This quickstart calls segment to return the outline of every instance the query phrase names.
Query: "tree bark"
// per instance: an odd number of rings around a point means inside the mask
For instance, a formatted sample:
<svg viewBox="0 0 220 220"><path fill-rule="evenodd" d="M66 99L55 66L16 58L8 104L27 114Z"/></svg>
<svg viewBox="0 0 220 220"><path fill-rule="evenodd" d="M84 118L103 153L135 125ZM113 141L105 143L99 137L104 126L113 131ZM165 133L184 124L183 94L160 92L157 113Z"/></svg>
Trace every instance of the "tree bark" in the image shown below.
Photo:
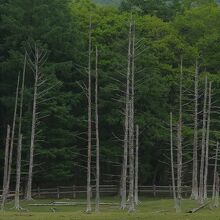
<svg viewBox="0 0 220 220"><path fill-rule="evenodd" d="M216 189L215 196L215 201L214 206L217 208L219 205L219 175L220 174L216 173L216 186L215 191Z"/></svg>
<svg viewBox="0 0 220 220"><path fill-rule="evenodd" d="M21 210L20 203L20 187L21 171L21 159L22 143L22 133L19 137L17 152L17 156L16 173L16 181L15 198L15 209L19 210L20 208Z"/></svg>
<svg viewBox="0 0 220 220"><path fill-rule="evenodd" d="M216 186L216 175L217 171L218 159L219 143L218 140L216 146L215 161L214 170L213 177L213 181L212 196L212 200L216 199L215 198L215 194L216 190L215 192Z"/></svg>
<svg viewBox="0 0 220 220"><path fill-rule="evenodd" d="M2 202L2 209L4 209L5 202L7 198L7 196L9 192L10 183L11 173L12 165L13 155L14 139L15 133L16 119L17 115L18 97L19 90L20 78L20 74L19 72L17 83L16 93L15 102L14 111L13 122L11 134L11 140L10 145L9 156L8 167L7 180L4 192L3 191Z"/></svg>
<svg viewBox="0 0 220 220"><path fill-rule="evenodd" d="M6 188L7 184L8 172L8 161L9 153L10 137L10 127L8 124L7 128L7 132L5 146L5 150L4 167L4 175L3 182L2 199L2 203L1 208L3 211L4 207L6 198Z"/></svg>
<svg viewBox="0 0 220 220"><path fill-rule="evenodd" d="M179 117L177 135L177 197L178 205L180 208L181 196L182 178L182 107L183 85L182 86L183 78L183 61L181 57L180 75L180 82L179 99Z"/></svg>
<svg viewBox="0 0 220 220"><path fill-rule="evenodd" d="M129 177L130 175L129 181L130 179L129 188L129 212L133 212L135 210L134 201L134 90L135 64L135 22L133 22L132 35L132 45L131 68L131 92L130 109L130 113L129 132Z"/></svg>
<svg viewBox="0 0 220 220"><path fill-rule="evenodd" d="M96 120L96 211L99 211L100 197L99 187L100 181L100 149L99 132L99 123L98 106L98 50L96 46L96 75L95 92L95 102Z"/></svg>
<svg viewBox="0 0 220 220"><path fill-rule="evenodd" d="M91 18L90 16L89 33L89 49L88 68L88 148L87 173L87 203L86 212L89 213L92 211L91 204L91 152L92 144L91 135L92 129L91 125L92 121L91 104L91 46L92 42L91 37Z"/></svg>
<svg viewBox="0 0 220 220"><path fill-rule="evenodd" d="M124 135L124 149L122 171L122 176L121 197L121 209L125 209L126 207L126 198L127 192L126 188L127 176L127 168L128 150L128 142L129 124L129 108L130 90L130 84L131 60L131 33L132 25L130 21L129 28L128 47L127 70L127 79L126 88L125 107L125 121L124 130L125 128Z"/></svg>
<svg viewBox="0 0 220 220"><path fill-rule="evenodd" d="M129 111L130 109L129 120L129 212L133 212L135 210L134 203L134 151L133 134L133 119L132 115L133 115L132 101L130 101L130 106Z"/></svg>
<svg viewBox="0 0 220 220"><path fill-rule="evenodd" d="M20 94L20 108L19 117L18 134L18 140L17 155L16 172L16 181L15 198L15 209L20 209L19 196L20 188L21 170L21 166L22 142L22 137L21 130L22 124L23 106L24 88L25 79L26 69L26 53L25 53L23 71L22 80L22 84Z"/></svg>
<svg viewBox="0 0 220 220"><path fill-rule="evenodd" d="M201 155L200 168L200 173L199 190L199 203L202 204L204 203L204 164L205 150L205 146L206 128L206 123L207 105L207 77L206 75L205 82L204 100L203 111L203 120L202 137Z"/></svg>
<svg viewBox="0 0 220 220"><path fill-rule="evenodd" d="M195 81L194 82L194 132L193 151L193 167L192 184L192 188L191 199L193 199L197 200L198 198L198 76L199 72L198 67L198 63L196 59Z"/></svg>
<svg viewBox="0 0 220 220"><path fill-rule="evenodd" d="M32 118L31 137L30 151L29 162L28 178L27 185L27 189L25 199L30 201L31 199L32 201L32 183L33 171L34 161L33 163L34 156L35 138L36 122L36 118L37 102L38 88L39 70L39 50L35 44L35 61L34 65L35 69L34 68L35 74L34 93L33 97L33 101Z"/></svg>
<svg viewBox="0 0 220 220"><path fill-rule="evenodd" d="M211 110L212 94L212 84L210 81L209 86L209 98L208 102L207 123L206 135L205 152L206 150L205 157L205 162L204 179L204 198L206 201L207 197L207 182L208 174L209 158L209 138L210 130L211 114Z"/></svg>
<svg viewBox="0 0 220 220"><path fill-rule="evenodd" d="M174 161L173 150L174 152L173 145L173 115L171 111L170 116L170 149L171 163L171 167L172 183L173 197L174 201L174 205L176 212L179 212L180 208L178 203L177 200L176 192L175 179Z"/></svg>
<svg viewBox="0 0 220 220"><path fill-rule="evenodd" d="M136 151L135 154L135 195L134 200L136 205L138 205L139 200L138 197L138 184L139 168L139 127L140 126L136 125L136 141L135 148L136 146L135 151Z"/></svg>

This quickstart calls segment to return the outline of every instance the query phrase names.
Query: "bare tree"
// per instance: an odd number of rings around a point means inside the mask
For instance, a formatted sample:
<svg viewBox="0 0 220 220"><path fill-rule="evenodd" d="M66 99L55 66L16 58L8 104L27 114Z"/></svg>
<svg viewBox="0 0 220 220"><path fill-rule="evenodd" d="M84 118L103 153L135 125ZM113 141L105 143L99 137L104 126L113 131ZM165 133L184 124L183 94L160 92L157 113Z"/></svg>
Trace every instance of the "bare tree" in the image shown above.
<svg viewBox="0 0 220 220"><path fill-rule="evenodd" d="M134 205L134 151L133 134L133 123L132 110L133 112L132 105L132 101L130 101L129 116L129 212L133 212L135 208Z"/></svg>
<svg viewBox="0 0 220 220"><path fill-rule="evenodd" d="M171 111L170 116L170 151L171 165L171 169L172 181L173 197L174 201L174 205L176 212L179 212L180 210L179 204L177 200L176 191L175 177L174 162L174 156L173 151L174 153L173 140L173 115Z"/></svg>
<svg viewBox="0 0 220 220"><path fill-rule="evenodd" d="M209 95L208 93L209 98L208 103L207 120L206 136L205 151L206 151L205 156L205 162L204 179L204 199L207 199L207 182L208 174L209 158L209 136L210 130L211 114L211 110L212 94L212 84L210 81L209 86Z"/></svg>
<svg viewBox="0 0 220 220"><path fill-rule="evenodd" d="M216 199L215 198L216 188L216 176L217 172L218 158L219 147L219 143L218 140L216 146L215 161L214 170L213 177L213 181L212 196L212 200Z"/></svg>
<svg viewBox="0 0 220 220"><path fill-rule="evenodd" d="M9 190L11 174L12 165L13 155L14 139L15 133L16 119L17 115L18 97L19 90L20 78L20 74L19 72L17 83L16 93L15 102L14 111L13 122L11 134L11 138L9 154L8 166L7 179L7 180L4 191L3 190L2 201L2 209L4 209L5 203Z"/></svg>
<svg viewBox="0 0 220 220"><path fill-rule="evenodd" d="M131 89L130 101L129 128L129 212L133 212L135 208L134 203L134 91L135 71L135 27L135 23L133 20L132 29L132 42L131 49L132 47L131 56L131 81L130 85Z"/></svg>
<svg viewBox="0 0 220 220"><path fill-rule="evenodd" d="M177 195L178 205L180 208L181 196L182 178L182 105L183 87L183 60L181 56L180 74L180 79L179 96L179 117L177 133Z"/></svg>
<svg viewBox="0 0 220 220"><path fill-rule="evenodd" d="M96 68L95 75L96 80L95 87L95 104L96 122L96 211L99 211L100 197L99 187L100 181L100 151L99 134L99 123L98 106L98 50L96 46Z"/></svg>
<svg viewBox="0 0 220 220"><path fill-rule="evenodd" d="M203 204L204 200L204 164L205 150L205 146L206 128L206 124L207 106L207 75L205 78L205 84L204 97L203 114L203 120L202 137L201 155L200 168L200 173L199 190L199 203L202 204Z"/></svg>
<svg viewBox="0 0 220 220"><path fill-rule="evenodd" d="M138 196L138 184L139 168L139 127L140 126L136 125L136 136L135 134L136 138L135 151L135 191L134 196L135 194L134 199L136 205L137 205L139 201Z"/></svg>
<svg viewBox="0 0 220 220"><path fill-rule="evenodd" d="M21 171L21 159L22 143L22 134L20 134L18 142L17 153L17 157L16 174L16 181L15 198L15 209L19 210L21 209L20 204L20 187Z"/></svg>
<svg viewBox="0 0 220 220"><path fill-rule="evenodd" d="M9 152L10 136L10 127L11 126L7 125L7 132L5 146L5 151L4 166L4 173L3 182L2 199L2 207L1 205L2 210L4 209L5 201L3 201L4 200L6 200L6 193L5 195L6 191L7 180L8 174L8 160Z"/></svg>
<svg viewBox="0 0 220 220"><path fill-rule="evenodd" d="M48 92L50 90L56 85L51 86L53 87L49 87L43 88L43 87L47 81L48 80L43 78L42 69L43 65L46 61L46 57L47 53L45 50L41 49L35 43L34 49L31 48L31 53L27 53L28 61L32 70L34 74L34 87L33 96L32 115L31 136L30 146L29 159L29 165L27 181L27 189L25 195L25 199L28 200L32 200L32 182L33 176L34 160L34 156L36 137L36 130L38 122L39 116L40 111L38 111L38 105L44 101L43 98Z"/></svg>
<svg viewBox="0 0 220 220"><path fill-rule="evenodd" d="M91 46L92 46L91 32L92 26L91 22L91 18L90 16L89 33L89 46L88 69L88 149L87 168L87 203L86 212L89 213L92 211L91 204L91 166L92 142L91 136L92 130L92 119L91 94L91 56L92 50Z"/></svg>
<svg viewBox="0 0 220 220"><path fill-rule="evenodd" d="M125 107L125 111L124 138L124 149L123 160L122 171L121 190L121 209L125 209L126 207L126 198L127 192L126 188L127 176L127 169L128 151L128 143L129 125L129 108L130 90L130 83L131 65L131 39L132 25L130 21L129 28L128 47L127 69L127 79L126 88Z"/></svg>
<svg viewBox="0 0 220 220"><path fill-rule="evenodd" d="M193 167L192 184L192 188L191 199L193 199L197 200L198 198L198 76L199 72L198 67L198 62L196 59L196 66L194 84L194 131L193 150Z"/></svg>
<svg viewBox="0 0 220 220"><path fill-rule="evenodd" d="M216 184L215 191L216 189L215 196L215 200L214 207L216 207L216 209L219 205L219 175L220 174L216 173Z"/></svg>
<svg viewBox="0 0 220 220"><path fill-rule="evenodd" d="M20 188L21 170L21 159L22 143L22 139L21 128L22 124L23 106L24 88L25 78L26 70L27 56L25 52L24 62L22 79L22 83L20 93L20 108L19 117L18 134L18 139L17 154L16 171L16 181L15 198L15 209L20 209L20 205L19 201L20 195Z"/></svg>

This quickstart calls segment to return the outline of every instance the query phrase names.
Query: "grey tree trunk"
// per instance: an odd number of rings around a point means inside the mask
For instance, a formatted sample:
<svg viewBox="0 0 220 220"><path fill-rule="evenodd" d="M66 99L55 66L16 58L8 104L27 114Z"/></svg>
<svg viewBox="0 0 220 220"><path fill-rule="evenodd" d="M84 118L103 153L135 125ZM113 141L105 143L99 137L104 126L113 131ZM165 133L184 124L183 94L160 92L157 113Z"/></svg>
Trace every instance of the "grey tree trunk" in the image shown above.
<svg viewBox="0 0 220 220"><path fill-rule="evenodd" d="M17 115L18 97L19 90L20 78L20 73L18 76L16 92L15 102L14 111L13 122L11 134L11 138L9 154L8 166L7 181L5 186L5 190L3 191L2 200L2 210L3 210L5 205L5 201L6 201L9 190L10 184L11 173L12 165L13 155L14 139L15 133L16 119Z"/></svg>
<svg viewBox="0 0 220 220"><path fill-rule="evenodd" d="M92 121L91 98L91 52L92 54L91 47L92 42L91 35L91 18L90 16L89 34L89 49L88 68L88 148L87 173L87 203L86 212L89 213L92 211L91 204L91 153L92 143L91 137L92 129L91 125Z"/></svg>
<svg viewBox="0 0 220 220"><path fill-rule="evenodd" d="M179 212L180 210L179 203L177 201L176 191L175 178L174 161L173 150L174 152L173 141L173 115L171 111L170 116L170 153L171 163L171 167L172 183L173 197L174 201L174 205L176 212Z"/></svg>
<svg viewBox="0 0 220 220"><path fill-rule="evenodd" d="M181 200L181 196L182 178L182 104L183 88L183 84L182 86L183 80L183 61L181 57L180 75L180 82L179 99L179 117L177 135L177 198L179 208L180 206Z"/></svg>
<svg viewBox="0 0 220 220"><path fill-rule="evenodd" d="M37 101L38 89L39 71L39 50L35 44L35 58L34 65L35 77L34 90L33 101L32 118L31 137L30 151L29 160L29 167L28 174L27 189L25 199L30 201L31 199L32 201L32 183L33 171L34 161L33 163L34 157L35 138L36 126L36 119Z"/></svg>
<svg viewBox="0 0 220 220"><path fill-rule="evenodd" d="M132 46L131 72L131 94L130 109L130 113L129 132L129 212L133 212L135 210L134 199L134 90L135 64L135 22L133 22L132 35Z"/></svg>
<svg viewBox="0 0 220 220"><path fill-rule="evenodd" d="M215 196L215 201L214 205L216 208L219 207L219 175L220 174L216 173L216 186L215 191L216 189Z"/></svg>
<svg viewBox="0 0 220 220"><path fill-rule="evenodd" d="M130 84L131 60L131 33L132 25L130 21L129 28L129 35L128 40L129 38L128 45L128 59L127 66L128 64L127 71L127 79L126 88L125 107L125 121L124 130L125 128L124 135L124 149L122 170L121 193L121 209L125 209L126 207L126 198L127 192L126 188L127 176L127 169L128 151L128 142L129 124L129 108L130 90Z"/></svg>
<svg viewBox="0 0 220 220"><path fill-rule="evenodd" d="M23 73L22 80L22 84L20 94L20 108L19 117L18 134L18 140L17 155L16 172L16 181L15 198L15 209L20 209L20 205L19 201L20 195L19 196L20 188L21 170L21 163L22 139L21 129L22 125L23 106L24 86L25 81L26 65L26 54L25 52L24 62Z"/></svg>
<svg viewBox="0 0 220 220"><path fill-rule="evenodd" d="M214 172L213 177L213 181L212 196L212 200L216 199L215 198L216 186L216 175L217 171L218 159L219 143L217 140L216 148L215 159Z"/></svg>
<svg viewBox="0 0 220 220"><path fill-rule="evenodd" d="M17 156L16 173L16 181L15 198L15 209L19 210L21 209L20 204L20 187L21 171L21 159L22 143L22 133L19 137L17 152Z"/></svg>
<svg viewBox="0 0 220 220"><path fill-rule="evenodd" d="M139 170L139 127L140 126L136 125L136 141L135 148L136 146L135 151L135 193L134 200L136 205L138 205L139 200L138 195L138 184L139 180L138 182Z"/></svg>
<svg viewBox="0 0 220 220"><path fill-rule="evenodd" d="M204 98L203 113L203 120L202 137L201 155L200 168L200 173L199 190L199 203L202 204L204 203L204 164L205 150L205 146L206 128L206 124L207 106L207 77L206 75L205 82Z"/></svg>
<svg viewBox="0 0 220 220"><path fill-rule="evenodd" d="M195 81L194 79L194 131L193 150L193 167L192 184L192 188L191 199L193 199L197 200L198 198L198 76L199 72L198 67L198 63L196 59Z"/></svg>
<svg viewBox="0 0 220 220"><path fill-rule="evenodd" d="M8 171L8 162L9 152L10 136L10 127L8 124L7 128L7 132L5 146L5 150L4 167L4 175L3 182L2 197L2 201L1 208L2 210L4 209L5 201L3 200L6 200L6 187L7 183Z"/></svg>
<svg viewBox="0 0 220 220"><path fill-rule="evenodd" d="M100 181L100 149L99 132L99 123L98 106L98 50L96 46L96 75L95 92L95 102L96 120L96 211L99 211L100 201L100 193L99 189Z"/></svg>
<svg viewBox="0 0 220 220"><path fill-rule="evenodd" d="M133 134L133 119L132 115L133 115L132 101L130 101L130 106L129 111L130 109L129 120L129 212L133 212L135 210L134 203L134 151Z"/></svg>
<svg viewBox="0 0 220 220"><path fill-rule="evenodd" d="M208 174L209 158L209 138L210 128L211 114L211 110L212 94L212 84L210 81L209 86L209 93L208 97L209 96L208 104L207 121L206 138L205 149L206 153L205 154L205 163L204 180L204 198L206 201L207 197L207 182Z"/></svg>

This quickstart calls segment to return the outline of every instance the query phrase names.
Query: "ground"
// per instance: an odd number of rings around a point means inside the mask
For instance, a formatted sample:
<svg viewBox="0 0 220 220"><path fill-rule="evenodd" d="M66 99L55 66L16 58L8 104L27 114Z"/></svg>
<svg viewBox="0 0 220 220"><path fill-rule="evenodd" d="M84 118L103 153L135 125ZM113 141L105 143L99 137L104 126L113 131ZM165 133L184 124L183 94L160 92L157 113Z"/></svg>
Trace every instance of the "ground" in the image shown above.
<svg viewBox="0 0 220 220"><path fill-rule="evenodd" d="M170 199L159 199L151 198L153 199L140 198L140 204L137 208L136 212L132 213L128 213L127 211L123 211L118 208L119 201L108 198L101 202L108 203L108 204L101 205L99 213L95 213L87 214L84 212L85 208L84 201L82 200L70 200L66 199L58 200L34 200L30 202L22 202L22 208L26 209L26 211L20 211L20 212L13 210L13 202L8 203L5 211L0 213L0 220L66 220L137 220L195 220L220 220L220 209L213 209L209 206L198 212L193 214L188 214L187 211L191 209L196 207L196 202L189 200L183 200L182 209L182 213L176 214L173 208L173 201ZM47 204L53 201L60 201L75 202L80 203L79 205L69 206L31 206L31 204ZM109 203L113 201L112 205Z"/></svg>

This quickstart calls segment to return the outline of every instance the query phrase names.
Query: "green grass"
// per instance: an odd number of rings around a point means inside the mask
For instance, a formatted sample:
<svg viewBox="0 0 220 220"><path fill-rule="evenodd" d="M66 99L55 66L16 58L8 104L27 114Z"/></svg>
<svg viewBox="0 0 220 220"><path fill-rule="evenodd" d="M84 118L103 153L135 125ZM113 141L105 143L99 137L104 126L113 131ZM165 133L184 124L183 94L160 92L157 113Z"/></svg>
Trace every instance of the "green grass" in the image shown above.
<svg viewBox="0 0 220 220"><path fill-rule="evenodd" d="M215 209L213 210L207 207L197 213L191 214L185 213L190 209L196 207L196 202L189 200L183 200L182 205L182 211L180 214L176 214L173 205L173 201L168 199L141 199L141 202L137 209L135 213L129 213L126 211L121 211L115 203L119 203L118 199L113 199L108 198L101 202L114 202L114 205L101 205L99 214L94 212L90 214L86 214L84 211L85 209L85 205L65 206L30 206L30 204L35 203L46 204L54 200L35 200L31 202L22 201L22 207L29 211L21 211L19 212L12 209L13 205L13 201L8 203L4 212L0 212L0 220L64 220L137 220L193 220L220 220L220 209ZM83 200L69 200L58 200L61 201L68 201L72 202L74 201L78 201L82 202ZM55 214L50 207L54 207L56 210Z"/></svg>

